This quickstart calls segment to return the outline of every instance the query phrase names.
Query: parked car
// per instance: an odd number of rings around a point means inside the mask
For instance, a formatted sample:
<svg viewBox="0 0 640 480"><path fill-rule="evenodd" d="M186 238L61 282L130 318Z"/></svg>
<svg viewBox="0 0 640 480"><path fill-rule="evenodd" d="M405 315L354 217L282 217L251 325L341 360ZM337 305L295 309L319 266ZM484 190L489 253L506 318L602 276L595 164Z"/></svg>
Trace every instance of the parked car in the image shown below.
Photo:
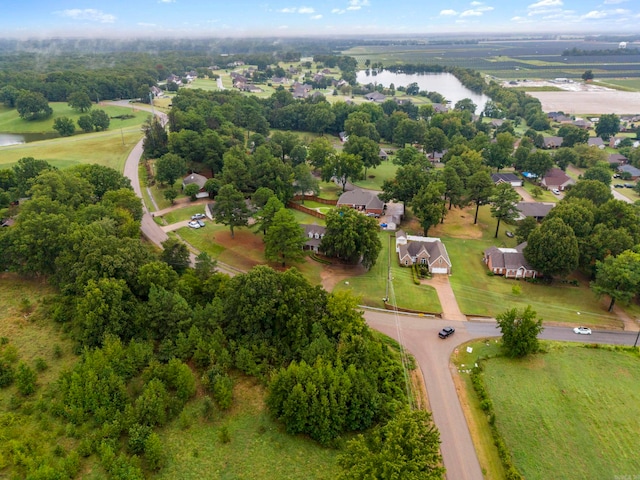
<svg viewBox="0 0 640 480"><path fill-rule="evenodd" d="M438 336L443 339L448 337L452 335L455 331L456 330L452 327L445 327L439 332Z"/></svg>
<svg viewBox="0 0 640 480"><path fill-rule="evenodd" d="M634 188L635 185L631 183L625 183L624 186L626 188Z"/></svg>
<svg viewBox="0 0 640 480"><path fill-rule="evenodd" d="M510 231L505 231L505 235L510 238L513 238L514 237L514 233Z"/></svg>
<svg viewBox="0 0 640 480"><path fill-rule="evenodd" d="M198 222L199 228L201 228L205 227L206 224L205 223L203 220L196 220L197 224Z"/></svg>
<svg viewBox="0 0 640 480"><path fill-rule="evenodd" d="M377 213L373 213L369 212L371 213L366 213L366 216L375 218L379 218L380 216L381 215Z"/></svg>
<svg viewBox="0 0 640 480"><path fill-rule="evenodd" d="M624 188L624 185L622 184L615 184L614 187L617 188Z"/></svg>
<svg viewBox="0 0 640 480"><path fill-rule="evenodd" d="M196 229L201 228L199 221L195 220L191 220L193 221L188 222L188 227Z"/></svg>
<svg viewBox="0 0 640 480"><path fill-rule="evenodd" d="M587 327L581 326L577 327L576 327L573 329L574 333L578 334L591 335L592 333L591 329Z"/></svg>
<svg viewBox="0 0 640 480"><path fill-rule="evenodd" d="M192 215L191 219L194 220L200 220L206 218L206 215L202 213L197 213L193 215Z"/></svg>
<svg viewBox="0 0 640 480"><path fill-rule="evenodd" d="M553 191L552 192L556 195L560 195L560 191L556 188L555 188L551 190Z"/></svg>

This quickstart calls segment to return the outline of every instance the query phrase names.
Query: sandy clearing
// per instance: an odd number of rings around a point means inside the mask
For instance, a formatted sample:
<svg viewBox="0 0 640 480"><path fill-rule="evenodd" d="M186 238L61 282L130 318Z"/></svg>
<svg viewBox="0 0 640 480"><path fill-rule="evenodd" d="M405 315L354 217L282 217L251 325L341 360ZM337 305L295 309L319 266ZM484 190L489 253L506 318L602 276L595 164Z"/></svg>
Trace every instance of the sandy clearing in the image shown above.
<svg viewBox="0 0 640 480"><path fill-rule="evenodd" d="M640 113L640 92L604 91L568 91L564 92L528 92L528 94L540 100L542 104L542 108L544 112L561 111L567 114L636 114Z"/></svg>

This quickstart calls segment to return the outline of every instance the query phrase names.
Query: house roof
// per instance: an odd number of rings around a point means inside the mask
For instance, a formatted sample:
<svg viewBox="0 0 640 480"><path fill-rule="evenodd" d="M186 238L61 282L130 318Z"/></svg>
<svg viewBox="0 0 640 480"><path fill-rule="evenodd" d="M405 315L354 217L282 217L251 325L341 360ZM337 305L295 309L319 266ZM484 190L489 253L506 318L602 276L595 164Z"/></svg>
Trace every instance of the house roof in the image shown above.
<svg viewBox="0 0 640 480"><path fill-rule="evenodd" d="M377 193L370 191L359 189L355 189L343 193L338 200L337 205L363 206L367 209L382 209L384 206L384 202L379 198Z"/></svg>
<svg viewBox="0 0 640 480"><path fill-rule="evenodd" d="M188 185L194 183L198 185L200 189L204 188L205 183L208 179L202 175L195 173L193 173L183 178L183 185Z"/></svg>
<svg viewBox="0 0 640 480"><path fill-rule="evenodd" d="M319 247L323 237L326 231L326 227L315 224L302 224L302 225L306 239L305 245L313 247Z"/></svg>
<svg viewBox="0 0 640 480"><path fill-rule="evenodd" d="M601 137L590 137L588 140L588 145L591 146L604 146L604 142Z"/></svg>
<svg viewBox="0 0 640 480"><path fill-rule="evenodd" d="M524 216L527 217L544 218L550 211L555 205L554 203L538 202L518 202L516 205L517 210Z"/></svg>
<svg viewBox="0 0 640 480"><path fill-rule="evenodd" d="M633 177L640 177L640 169L637 168L631 165L626 164L619 167L618 170L622 172L626 172L630 173Z"/></svg>
<svg viewBox="0 0 640 480"><path fill-rule="evenodd" d="M608 159L607 159L609 163L624 163L628 161L627 157L621 154L617 153L612 153L614 154L609 154Z"/></svg>
<svg viewBox="0 0 640 480"><path fill-rule="evenodd" d="M521 182L521 179L516 175L512 173L495 173L491 175L492 180L496 183L503 182L509 183L514 182Z"/></svg>
<svg viewBox="0 0 640 480"><path fill-rule="evenodd" d="M553 168L548 171L544 177L541 182L546 186L551 187L563 186L575 182L564 172L558 168Z"/></svg>
<svg viewBox="0 0 640 480"><path fill-rule="evenodd" d="M365 96L366 99L376 102L381 102L385 100L386 96L383 94L379 92L375 91L367 94Z"/></svg>
<svg viewBox="0 0 640 480"><path fill-rule="evenodd" d="M563 141L563 138L558 136L550 136L548 137L543 137L544 145L545 148L550 148L562 146L561 145Z"/></svg>
<svg viewBox="0 0 640 480"><path fill-rule="evenodd" d="M513 248L505 248L491 247L484 252L485 258L490 258L492 266L495 268L504 268L512 270L522 267L528 270L535 270L526 260L523 253L524 248L528 244L524 242Z"/></svg>
<svg viewBox="0 0 640 480"><path fill-rule="evenodd" d="M451 267L451 263L446 248L442 242L438 239L431 239L431 241L411 241L405 245L398 245L398 250L399 258L401 259L408 255L413 258L417 257L420 253L426 253L428 265L432 265L438 258L442 257L445 262ZM396 237L399 235L396 232Z"/></svg>

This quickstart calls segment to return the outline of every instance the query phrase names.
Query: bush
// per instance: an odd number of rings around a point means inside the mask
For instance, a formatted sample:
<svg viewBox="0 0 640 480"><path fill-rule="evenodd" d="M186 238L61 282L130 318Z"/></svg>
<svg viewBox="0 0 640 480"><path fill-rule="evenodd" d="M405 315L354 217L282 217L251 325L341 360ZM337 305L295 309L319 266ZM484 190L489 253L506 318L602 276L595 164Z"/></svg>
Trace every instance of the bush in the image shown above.
<svg viewBox="0 0 640 480"><path fill-rule="evenodd" d="M35 368L37 372L42 372L48 369L48 365L46 361L40 357L37 357L35 361Z"/></svg>
<svg viewBox="0 0 640 480"><path fill-rule="evenodd" d="M221 428L219 432L218 437L221 443L226 444L230 442L231 440L231 436L228 428L226 425L222 427Z"/></svg>
<svg viewBox="0 0 640 480"><path fill-rule="evenodd" d="M0 360L0 388L6 387L12 384L14 380L15 375L15 371L13 367L7 362L3 360Z"/></svg>
<svg viewBox="0 0 640 480"><path fill-rule="evenodd" d="M35 392L37 375L29 366L21 362L18 366L15 376L16 385L18 390L21 395L26 396L30 395Z"/></svg>
<svg viewBox="0 0 640 480"><path fill-rule="evenodd" d="M156 433L151 433L145 441L144 450L145 459L150 469L156 471L160 469L164 466L166 456L165 455L163 446L159 437Z"/></svg>

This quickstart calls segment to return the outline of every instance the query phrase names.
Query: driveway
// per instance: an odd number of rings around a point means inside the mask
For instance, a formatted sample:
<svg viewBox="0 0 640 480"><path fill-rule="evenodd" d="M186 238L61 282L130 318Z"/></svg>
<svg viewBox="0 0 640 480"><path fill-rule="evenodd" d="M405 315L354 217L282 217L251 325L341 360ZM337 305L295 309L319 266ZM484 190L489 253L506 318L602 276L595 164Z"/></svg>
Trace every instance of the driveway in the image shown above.
<svg viewBox="0 0 640 480"><path fill-rule="evenodd" d="M521 196L523 201L526 202L536 202L536 201L527 190L523 187L514 187L514 190Z"/></svg>
<svg viewBox="0 0 640 480"><path fill-rule="evenodd" d="M438 274L434 274L430 280L423 280L423 283L432 287L436 290L440 302L442 307L442 318L447 320L466 321L467 317L460 311L453 291L449 279L448 275Z"/></svg>

